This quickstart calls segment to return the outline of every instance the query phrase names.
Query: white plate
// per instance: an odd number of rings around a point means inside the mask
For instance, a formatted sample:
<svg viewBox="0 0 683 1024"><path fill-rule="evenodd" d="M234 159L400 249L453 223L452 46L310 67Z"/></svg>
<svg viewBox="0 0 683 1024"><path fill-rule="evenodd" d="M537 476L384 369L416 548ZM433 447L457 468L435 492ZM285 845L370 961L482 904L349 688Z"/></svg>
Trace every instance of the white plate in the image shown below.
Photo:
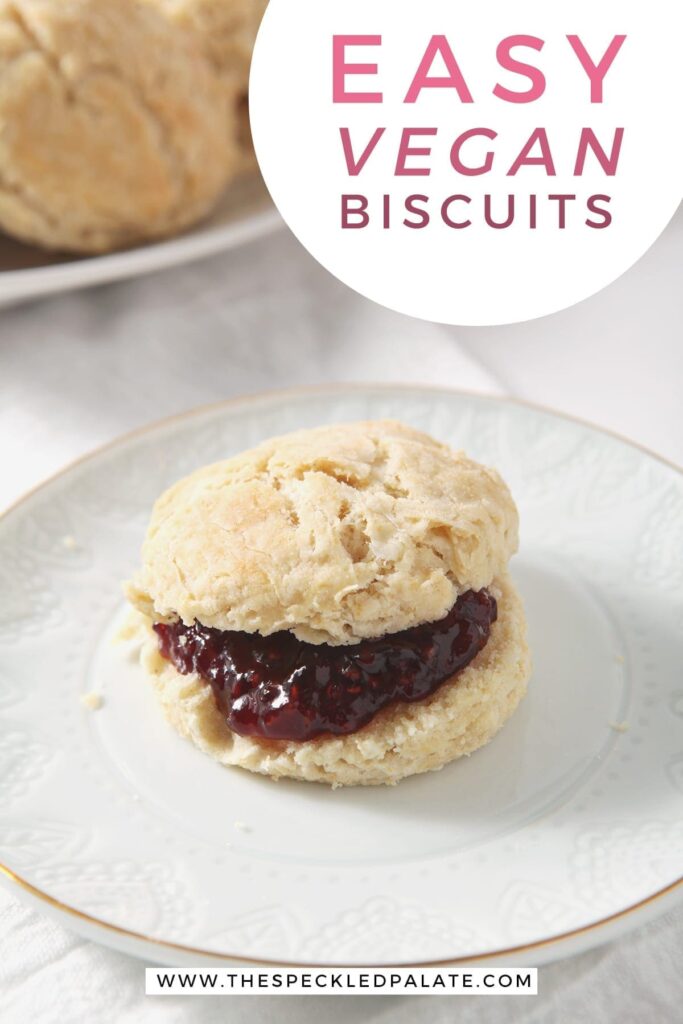
<svg viewBox="0 0 683 1024"><path fill-rule="evenodd" d="M406 963L495 957L538 963L598 943L661 911L679 894L683 862L683 685L680 674L683 576L683 482L677 470L611 436L562 417L510 402L419 388L345 388L268 395L198 411L130 436L72 467L21 502L0 522L0 801L0 859L16 889L88 936L150 959L190 963L220 957L296 962ZM174 734L130 652L110 642L121 609L120 580L134 568L151 503L165 486L194 468L292 428L372 416L401 418L499 467L512 487L523 517L522 548L513 569L527 603L535 665L529 696L511 722L487 748L441 772L408 780L395 788L337 790L270 780L218 766ZM92 689L105 695L101 711L87 711L78 698Z"/></svg>
<svg viewBox="0 0 683 1024"><path fill-rule="evenodd" d="M270 199L258 171L238 178L229 189L209 218L182 234L173 238L110 254L83 258L53 254L17 242L0 233L0 306L61 291L91 286L142 274L185 263L245 244L278 228L282 222Z"/></svg>

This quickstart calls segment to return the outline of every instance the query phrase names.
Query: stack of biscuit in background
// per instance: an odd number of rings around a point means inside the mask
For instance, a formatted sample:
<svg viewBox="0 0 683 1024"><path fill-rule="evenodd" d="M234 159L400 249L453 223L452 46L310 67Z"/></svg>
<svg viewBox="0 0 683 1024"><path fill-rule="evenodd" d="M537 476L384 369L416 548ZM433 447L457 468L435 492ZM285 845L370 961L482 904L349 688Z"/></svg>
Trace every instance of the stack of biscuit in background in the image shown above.
<svg viewBox="0 0 683 1024"><path fill-rule="evenodd" d="M0 231L28 243L62 252L93 253L110 251L179 232L209 214L231 181L253 160L248 130L247 97L251 52L267 0L0 0Z"/></svg>

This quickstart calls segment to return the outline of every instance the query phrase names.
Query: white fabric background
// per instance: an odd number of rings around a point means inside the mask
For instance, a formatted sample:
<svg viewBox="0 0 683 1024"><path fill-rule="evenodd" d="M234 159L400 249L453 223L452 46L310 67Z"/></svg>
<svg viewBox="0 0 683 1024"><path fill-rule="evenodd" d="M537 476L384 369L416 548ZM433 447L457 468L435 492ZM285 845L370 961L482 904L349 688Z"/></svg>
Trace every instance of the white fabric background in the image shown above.
<svg viewBox="0 0 683 1024"><path fill-rule="evenodd" d="M139 425L209 401L275 387L331 381L416 381L512 395L567 411L619 432L679 463L683 463L683 383L682 305L683 213L678 216L656 245L622 280L575 308L532 323L496 329L449 329L406 319L368 303L335 282L284 232L231 254L153 276L0 311L0 508L78 455ZM547 1024L580 1020L677 1022L682 1016L683 909L610 947L542 969L538 998L493 997L483 999L344 997L245 997L189 999L145 999L142 964L78 938L16 902L13 895L0 890L0 1019L4 1024L108 1022L267 1021L343 1021L373 1024L450 1020Z"/></svg>

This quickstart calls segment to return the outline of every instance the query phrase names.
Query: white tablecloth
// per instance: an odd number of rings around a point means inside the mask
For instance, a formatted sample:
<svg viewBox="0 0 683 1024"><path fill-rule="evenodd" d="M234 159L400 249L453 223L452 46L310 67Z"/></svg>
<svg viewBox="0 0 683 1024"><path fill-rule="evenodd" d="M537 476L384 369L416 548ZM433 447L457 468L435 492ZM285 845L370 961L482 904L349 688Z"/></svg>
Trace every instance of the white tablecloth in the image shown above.
<svg viewBox="0 0 683 1024"><path fill-rule="evenodd" d="M270 388L330 381L415 381L508 394L567 411L621 433L679 463L683 463L683 369L681 268L683 253L683 215L679 215L653 249L621 280L580 306L532 323L497 329L450 329L408 320L364 301L327 276L285 232L235 252L171 272L0 311L0 507L79 454L141 424L206 402ZM0 1019L3 1024L113 1022L307 1021L416 1022L432 1020L548 1022L590 1020L667 1024L682 1020L683 909L608 948L542 969L538 998L446 998L300 997L145 999L142 964L75 937L0 890Z"/></svg>

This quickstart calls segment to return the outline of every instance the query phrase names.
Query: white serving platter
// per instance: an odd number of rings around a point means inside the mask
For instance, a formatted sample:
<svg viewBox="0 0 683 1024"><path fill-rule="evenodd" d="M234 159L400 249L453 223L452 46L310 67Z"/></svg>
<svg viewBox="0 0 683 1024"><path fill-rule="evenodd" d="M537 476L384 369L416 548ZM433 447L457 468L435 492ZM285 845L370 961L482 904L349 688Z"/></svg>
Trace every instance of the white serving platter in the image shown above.
<svg viewBox="0 0 683 1024"><path fill-rule="evenodd" d="M244 175L233 183L210 216L181 235L114 253L82 257L52 254L35 247L22 244L0 233L0 307L50 294L87 287L141 275L183 264L240 246L278 229L282 222L269 197L258 171Z"/></svg>

